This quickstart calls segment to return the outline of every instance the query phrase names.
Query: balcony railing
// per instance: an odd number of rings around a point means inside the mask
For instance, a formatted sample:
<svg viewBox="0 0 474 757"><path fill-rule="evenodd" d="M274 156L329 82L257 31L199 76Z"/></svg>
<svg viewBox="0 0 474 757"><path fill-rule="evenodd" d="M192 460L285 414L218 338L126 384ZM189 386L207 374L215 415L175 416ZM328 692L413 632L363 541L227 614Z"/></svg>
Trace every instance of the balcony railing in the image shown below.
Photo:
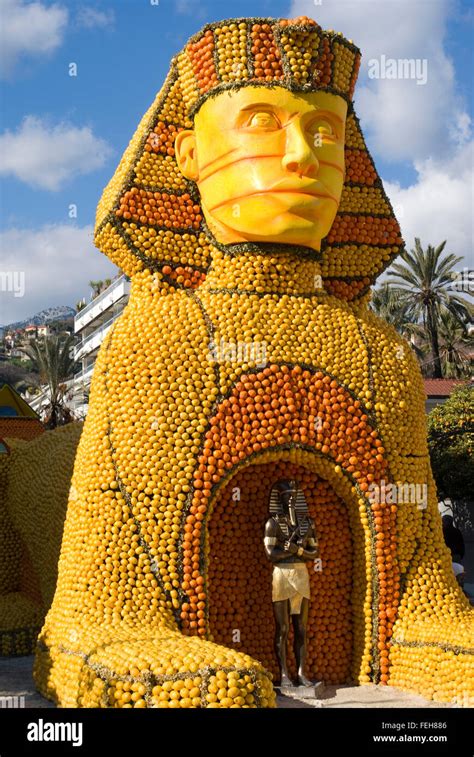
<svg viewBox="0 0 474 757"><path fill-rule="evenodd" d="M97 316L93 314L98 310L99 313L105 311L118 300L112 300L106 307L100 308L111 295L114 291L123 287L122 297L128 294L128 288L125 286L130 284L130 281L123 273L119 278L115 279L112 283L81 310L75 315L75 329L76 333L86 326L89 323Z"/></svg>
<svg viewBox="0 0 474 757"><path fill-rule="evenodd" d="M92 377L93 372L95 365L95 361L90 367L77 371L74 376L74 382L77 386L77 384L89 384Z"/></svg>
<svg viewBox="0 0 474 757"><path fill-rule="evenodd" d="M116 314L83 340L83 341L75 347L75 359L78 359L88 352L87 348L95 341L97 341L97 347L100 345L108 330L114 321L122 314L123 310ZM96 347L92 347L93 350Z"/></svg>

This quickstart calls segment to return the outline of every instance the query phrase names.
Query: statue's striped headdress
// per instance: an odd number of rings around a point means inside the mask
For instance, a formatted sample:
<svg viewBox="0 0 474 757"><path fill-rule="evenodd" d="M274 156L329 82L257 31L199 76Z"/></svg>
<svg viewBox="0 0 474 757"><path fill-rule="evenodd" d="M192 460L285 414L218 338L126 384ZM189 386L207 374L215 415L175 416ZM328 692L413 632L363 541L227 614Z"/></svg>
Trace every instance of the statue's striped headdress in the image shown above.
<svg viewBox="0 0 474 757"><path fill-rule="evenodd" d="M271 488L269 503L269 512L274 515L284 513L279 499L279 493L278 482ZM297 490L295 506L296 513L300 515L309 515L308 506L304 494L301 488L298 487Z"/></svg>
<svg viewBox="0 0 474 757"><path fill-rule="evenodd" d="M352 102L360 61L360 50L338 33L323 30L312 20L305 17L293 20L264 18L240 18L209 24L194 36L174 59L163 87L142 120L98 206L95 236L96 245L130 276L144 267L160 272L172 286L197 286L204 278L209 265L213 239L204 222L197 186L180 173L175 159L174 140L180 129L192 128L194 115L206 98L228 89L250 86L280 86L296 92L326 91L343 97L348 103L345 144L346 175L339 209L332 227L322 246L321 269L325 287L330 293L350 301L361 296L400 251L403 244L398 224L364 140Z"/></svg>

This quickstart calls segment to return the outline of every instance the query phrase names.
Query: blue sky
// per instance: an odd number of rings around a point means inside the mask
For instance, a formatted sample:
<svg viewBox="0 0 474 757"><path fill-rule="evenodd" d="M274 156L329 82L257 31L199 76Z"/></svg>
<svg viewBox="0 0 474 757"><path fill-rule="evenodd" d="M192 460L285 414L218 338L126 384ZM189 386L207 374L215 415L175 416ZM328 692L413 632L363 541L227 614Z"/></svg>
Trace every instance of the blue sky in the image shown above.
<svg viewBox="0 0 474 757"><path fill-rule="evenodd" d="M456 255L472 255L469 184L473 85L472 64L473 3L466 0L291 0L161 0L156 4L151 0L54 0L0 0L2 19L2 59L0 152L2 270L25 270L26 281L25 297L1 292L0 324L26 317L44 306L74 303L89 292L88 281L115 272L115 268L92 246L91 237L96 205L138 123L166 76L170 59L205 22L233 16L269 15L288 17L305 14L351 38L362 48L363 60L355 102L369 146L397 213L408 246L416 233L424 243L439 243L446 237ZM428 81L424 87L413 81L393 82L369 79L367 61L379 56L427 60ZM69 205L77 205L77 218L69 218ZM77 76L69 76L70 63L77 65Z"/></svg>

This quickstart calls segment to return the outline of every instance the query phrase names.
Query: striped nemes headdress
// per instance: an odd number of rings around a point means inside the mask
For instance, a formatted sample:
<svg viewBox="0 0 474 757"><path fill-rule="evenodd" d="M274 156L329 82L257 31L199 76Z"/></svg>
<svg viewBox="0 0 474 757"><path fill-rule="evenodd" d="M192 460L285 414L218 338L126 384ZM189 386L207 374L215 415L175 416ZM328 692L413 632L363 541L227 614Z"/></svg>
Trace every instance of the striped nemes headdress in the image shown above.
<svg viewBox="0 0 474 757"><path fill-rule="evenodd" d="M276 482L271 489L269 501L269 512L273 515L282 515L284 511L281 504L279 495L281 490L280 485L285 481L281 480ZM309 514L307 503L302 489L298 486L296 496L295 509L297 516L308 516ZM296 485L293 479L290 480Z"/></svg>
<svg viewBox="0 0 474 757"><path fill-rule="evenodd" d="M324 30L313 20L302 17L294 20L265 18L240 18L208 24L192 38L173 60L165 83L141 121L98 205L95 234L95 245L130 276L145 268L160 272L166 282L175 287L196 287L204 280L215 240L205 225L197 185L182 175L176 163L174 141L179 130L192 128L194 115L206 99L226 90L249 86L283 87L293 92L325 91L343 97L348 103L345 143L345 179L339 209L332 227L321 248L321 271L326 291L349 301L362 296L403 247L399 226L365 143L352 101L361 56L358 48L339 33Z"/></svg>

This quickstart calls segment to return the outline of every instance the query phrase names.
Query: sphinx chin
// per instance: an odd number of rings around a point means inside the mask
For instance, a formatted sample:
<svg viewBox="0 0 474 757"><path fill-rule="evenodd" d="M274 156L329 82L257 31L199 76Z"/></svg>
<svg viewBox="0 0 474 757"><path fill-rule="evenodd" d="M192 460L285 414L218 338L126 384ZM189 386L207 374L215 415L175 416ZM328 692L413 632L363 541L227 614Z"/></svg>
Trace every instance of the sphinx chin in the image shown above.
<svg viewBox="0 0 474 757"><path fill-rule="evenodd" d="M265 233L256 233L252 231L248 233L248 239L254 241L263 241L287 244L302 245L319 249L321 240L330 230L322 229L319 219L316 221L309 219L305 216L296 215L292 213L276 217L269 228L265 230Z"/></svg>
<svg viewBox="0 0 474 757"><path fill-rule="evenodd" d="M311 217L307 211L294 209L290 211L286 209L275 214L267 220L263 215L255 212L254 217L259 219L258 223L249 223L249 219L233 218L227 214L215 215L208 220L208 226L218 240L223 243L249 241L255 241L294 244L299 244L319 248L319 240L329 232L331 224L324 219Z"/></svg>

